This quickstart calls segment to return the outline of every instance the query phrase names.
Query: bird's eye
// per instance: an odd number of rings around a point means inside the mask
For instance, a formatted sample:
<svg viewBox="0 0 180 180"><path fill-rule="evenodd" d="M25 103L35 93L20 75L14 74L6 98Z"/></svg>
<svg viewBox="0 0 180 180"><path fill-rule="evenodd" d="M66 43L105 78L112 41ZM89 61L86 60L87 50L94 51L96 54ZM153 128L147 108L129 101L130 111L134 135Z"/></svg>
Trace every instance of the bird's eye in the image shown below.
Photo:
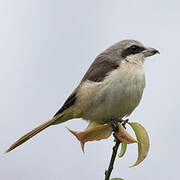
<svg viewBox="0 0 180 180"><path fill-rule="evenodd" d="M132 50L137 50L141 47L134 45L133 45L129 48Z"/></svg>
<svg viewBox="0 0 180 180"><path fill-rule="evenodd" d="M145 48L140 46L134 45L133 45L129 47L122 52L122 57L124 57L124 58L128 56L129 55L136 54L142 52Z"/></svg>

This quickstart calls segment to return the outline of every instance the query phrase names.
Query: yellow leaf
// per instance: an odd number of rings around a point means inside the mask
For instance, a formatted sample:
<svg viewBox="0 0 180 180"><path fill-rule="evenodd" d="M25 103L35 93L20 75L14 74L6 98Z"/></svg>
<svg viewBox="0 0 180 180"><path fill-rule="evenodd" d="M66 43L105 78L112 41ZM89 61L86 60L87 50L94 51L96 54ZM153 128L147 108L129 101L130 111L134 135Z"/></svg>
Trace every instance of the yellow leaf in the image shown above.
<svg viewBox="0 0 180 180"><path fill-rule="evenodd" d="M133 122L134 123L128 123L132 128L136 135L136 137L138 141L138 157L136 163L129 167L133 167L137 165L143 161L146 157L148 153L150 144L149 142L149 138L147 132L143 126L141 124Z"/></svg>
<svg viewBox="0 0 180 180"><path fill-rule="evenodd" d="M76 131L73 131L68 128L69 131L80 141L81 145L81 147L84 153L84 144L89 141L93 141L96 140L96 141L108 138L111 134L112 133L112 129L111 124L105 124L103 125L95 125L95 126L91 128L87 128L86 130L80 132Z"/></svg>
<svg viewBox="0 0 180 180"><path fill-rule="evenodd" d="M115 133L116 138L118 138L122 143L126 144L137 143L137 142L126 130L121 124L122 123L118 123L118 132Z"/></svg>
<svg viewBox="0 0 180 180"><path fill-rule="evenodd" d="M95 121L93 121L89 123L86 129L87 130L93 128L98 125ZM81 148L84 154L84 147L85 143L84 142L80 142L81 146Z"/></svg>

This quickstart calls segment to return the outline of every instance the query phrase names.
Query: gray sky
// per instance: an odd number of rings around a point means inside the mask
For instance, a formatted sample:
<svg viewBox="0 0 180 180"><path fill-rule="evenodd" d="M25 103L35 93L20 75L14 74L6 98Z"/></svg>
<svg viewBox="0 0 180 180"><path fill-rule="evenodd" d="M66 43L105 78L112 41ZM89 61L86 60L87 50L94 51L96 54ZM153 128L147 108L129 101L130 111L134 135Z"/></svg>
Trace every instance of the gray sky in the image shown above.
<svg viewBox="0 0 180 180"><path fill-rule="evenodd" d="M179 19L180 15L179 9L180 5L179 1L148 0L150 1L138 0L134 1L106 0L90 1L78 0L72 1L66 0L0 0L0 80L1 84L0 103L0 145L1 149L0 162L0 179L11 180L47 180L74 179L99 180L104 178L104 170L107 168L112 150L113 138L103 141L87 143L85 149L85 155L81 151L79 143L67 130L66 126L74 130L83 130L88 124L82 120L73 120L61 125L49 128L7 155L2 154L17 138L46 120L50 119L77 85L96 55L114 43L123 39L136 39L148 46L157 48L161 54L150 58L145 62L146 80L146 88L141 103L129 120L140 122L147 130L150 136L151 145L148 157L142 164L134 168L129 168L135 161L137 157L137 145L129 145L126 156L122 159L117 159L112 177L121 177L127 180L144 180L161 179L166 180L179 178L179 163L180 159L179 152L180 147L179 134L179 128L180 124L178 111L180 106L179 96L180 88L180 77L179 73L180 61L179 37L180 27Z"/></svg>

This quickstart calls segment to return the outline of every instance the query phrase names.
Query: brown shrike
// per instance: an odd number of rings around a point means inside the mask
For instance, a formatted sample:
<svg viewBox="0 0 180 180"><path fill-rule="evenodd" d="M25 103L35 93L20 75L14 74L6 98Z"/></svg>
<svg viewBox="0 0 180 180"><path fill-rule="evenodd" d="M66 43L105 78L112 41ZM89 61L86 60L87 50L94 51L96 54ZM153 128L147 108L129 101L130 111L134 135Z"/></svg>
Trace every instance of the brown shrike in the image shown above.
<svg viewBox="0 0 180 180"><path fill-rule="evenodd" d="M86 73L78 86L67 99L64 104L54 116L52 119L44 123L26 134L9 147L6 152L8 152L12 150L34 136L38 133L50 126L53 125L59 124L74 118L82 118L89 121L91 123L103 124L111 121L111 119L118 118L122 118L130 115L139 103L142 97L143 92L145 85L145 76L143 66L145 58L153 55L159 52L155 49L151 48L147 48L139 42L134 40L124 40L115 44L100 54L96 58Z"/></svg>

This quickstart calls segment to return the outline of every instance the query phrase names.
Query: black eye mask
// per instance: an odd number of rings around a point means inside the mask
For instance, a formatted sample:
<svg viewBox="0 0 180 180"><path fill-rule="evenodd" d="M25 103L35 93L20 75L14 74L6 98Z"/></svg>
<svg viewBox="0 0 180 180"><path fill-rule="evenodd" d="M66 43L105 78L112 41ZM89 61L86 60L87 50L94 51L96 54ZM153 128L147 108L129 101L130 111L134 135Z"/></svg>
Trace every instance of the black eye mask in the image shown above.
<svg viewBox="0 0 180 180"><path fill-rule="evenodd" d="M135 45L133 45L129 47L122 52L122 57L125 58L130 55L139 53L145 50L145 49L146 48Z"/></svg>

